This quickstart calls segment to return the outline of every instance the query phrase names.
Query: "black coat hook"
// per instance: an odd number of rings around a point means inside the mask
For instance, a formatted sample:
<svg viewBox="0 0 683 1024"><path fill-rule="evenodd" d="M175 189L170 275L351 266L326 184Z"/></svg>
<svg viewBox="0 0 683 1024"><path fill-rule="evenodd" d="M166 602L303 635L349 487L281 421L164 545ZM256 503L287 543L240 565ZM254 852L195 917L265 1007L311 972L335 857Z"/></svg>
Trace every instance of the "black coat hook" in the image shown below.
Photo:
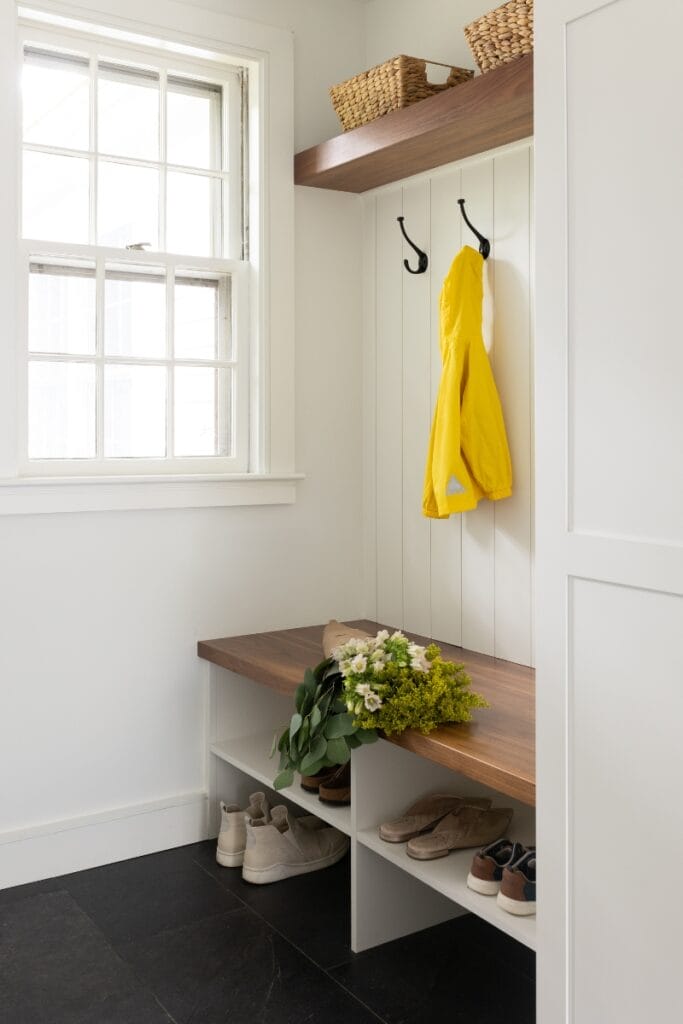
<svg viewBox="0 0 683 1024"><path fill-rule="evenodd" d="M427 271L429 260L427 254L416 246L409 237L406 232L404 225L404 217L400 215L397 219L399 223L404 238L413 249L418 256L418 269L411 268L407 259L404 259L404 266L407 271L412 274L421 274Z"/></svg>
<svg viewBox="0 0 683 1024"><path fill-rule="evenodd" d="M467 225L477 238L479 241L479 251L485 260L487 259L490 253L490 241L482 235L473 225L470 221L464 209L465 200L461 198L458 200L463 218Z"/></svg>

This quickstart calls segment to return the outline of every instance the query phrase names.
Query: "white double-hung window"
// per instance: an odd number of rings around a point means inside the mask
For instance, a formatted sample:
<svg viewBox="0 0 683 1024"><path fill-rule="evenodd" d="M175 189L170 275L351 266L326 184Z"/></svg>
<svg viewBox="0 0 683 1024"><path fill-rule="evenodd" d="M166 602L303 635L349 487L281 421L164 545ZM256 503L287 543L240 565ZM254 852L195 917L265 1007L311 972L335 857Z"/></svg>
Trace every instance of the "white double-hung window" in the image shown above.
<svg viewBox="0 0 683 1024"><path fill-rule="evenodd" d="M172 52L167 48L26 24L22 30L22 134L19 353L19 470L31 477L243 473L250 467L250 281L247 245L248 198L247 194L246 72L240 65Z"/></svg>

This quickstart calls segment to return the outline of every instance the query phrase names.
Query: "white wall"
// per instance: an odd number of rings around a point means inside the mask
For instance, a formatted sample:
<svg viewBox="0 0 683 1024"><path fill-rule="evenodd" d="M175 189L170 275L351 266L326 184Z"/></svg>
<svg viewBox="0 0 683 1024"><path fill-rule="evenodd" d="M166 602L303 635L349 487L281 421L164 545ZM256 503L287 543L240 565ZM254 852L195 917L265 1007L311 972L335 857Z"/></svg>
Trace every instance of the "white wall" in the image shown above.
<svg viewBox="0 0 683 1024"><path fill-rule="evenodd" d="M367 560L377 572L369 612L373 618L473 650L524 664L532 664L532 504L533 472L531 452L532 382L530 202L531 148L526 142L386 187L365 199L365 216L368 223L366 285L374 294L366 319L368 372L376 378L368 393ZM493 244L486 270L488 288L495 310L489 353L504 412L513 465L513 496L500 502L481 501L476 510L442 520L426 520L420 512L430 424L440 376L438 301L442 282L461 244L478 244L461 220L457 199L464 196L471 219ZM410 275L402 267L403 256L416 260L401 238L396 219L402 213L410 236L430 254L430 267L425 275Z"/></svg>
<svg viewBox="0 0 683 1024"><path fill-rule="evenodd" d="M497 5L492 0L395 0L371 0L366 9L366 65L372 66L398 54L403 54L474 69L476 65L463 34L463 27Z"/></svg>
<svg viewBox="0 0 683 1024"><path fill-rule="evenodd" d="M339 123L329 100L329 87L358 73L364 66L364 7L356 0L185 0L198 6L210 8L254 21L291 29L294 34L295 87L295 147L298 151L339 133Z"/></svg>
<svg viewBox="0 0 683 1024"><path fill-rule="evenodd" d="M355 197L299 189L296 204L297 469L306 474L294 507L0 517L0 886L197 839L201 814L183 809L123 821L114 839L96 824L50 836L54 822L76 825L81 818L156 801L177 803L180 795L203 791L203 697L195 648L198 639L355 616L362 612L361 557L357 541L361 528L361 422L348 411L360 408L360 205ZM296 50L296 146L306 145L337 130L323 85L353 73L362 62L361 7L352 0L259 0L205 0L207 6L294 28ZM48 838L18 842L35 828ZM4 236L0 241L4 254L14 241Z"/></svg>

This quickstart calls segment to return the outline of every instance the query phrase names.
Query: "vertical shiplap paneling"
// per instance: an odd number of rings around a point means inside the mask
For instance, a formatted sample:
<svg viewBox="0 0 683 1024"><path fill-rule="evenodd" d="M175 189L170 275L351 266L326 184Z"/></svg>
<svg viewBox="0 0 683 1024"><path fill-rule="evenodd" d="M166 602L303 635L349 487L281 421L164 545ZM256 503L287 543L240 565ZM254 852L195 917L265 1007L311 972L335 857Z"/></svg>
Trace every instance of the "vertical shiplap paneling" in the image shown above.
<svg viewBox="0 0 683 1024"><path fill-rule="evenodd" d="M467 161L402 184L368 199L376 204L376 224L365 229L376 237L375 282L367 281L375 296L367 304L367 323L376 325L376 359L365 363L367 374L376 369L376 387L366 384L371 409L366 411L366 422L377 428L375 438L365 435L375 454L369 459L365 506L376 538L377 593L376 618L472 649L527 664L533 663L532 616L533 517L532 414L530 291L530 147L525 145L505 150L494 157ZM486 269L495 299L491 360L503 404L513 460L514 497L494 504L483 500L475 511L446 520L422 521L420 511L428 432L441 372L439 345L439 297L443 279L462 243L477 247L477 241L460 219L457 198L465 197L470 218L492 241L492 254ZM409 233L430 252L430 270L418 279L403 271L400 237L396 218L403 209Z"/></svg>
<svg viewBox="0 0 683 1024"><path fill-rule="evenodd" d="M494 654L494 510L492 502L482 501L476 509L462 515L462 645L466 648L488 654ZM494 266L495 248L494 210L493 205L494 167L493 158L466 164L462 169L461 189L469 218L482 234L492 240L492 254L484 269L494 300L495 296ZM464 225L463 242L475 248L478 246L477 238Z"/></svg>
<svg viewBox="0 0 683 1024"><path fill-rule="evenodd" d="M402 213L402 188L398 188L377 196L376 219L376 312L377 316L376 403L376 417L378 442L376 467L377 507L377 613L379 621L402 627L404 619L403 599L403 384L402 238L396 218Z"/></svg>
<svg viewBox="0 0 683 1024"><path fill-rule="evenodd" d="M461 190L461 171L456 168L433 178L430 183L431 200L430 205L431 228L430 273L431 294L429 315L430 327L430 341L431 411L435 406L442 366L439 342L440 321L439 312L439 299L444 279L462 243L461 218L457 203ZM431 624L429 635L456 645L461 645L461 546L462 516L452 516L447 519L430 521L431 588L430 592Z"/></svg>
<svg viewBox="0 0 683 1024"><path fill-rule="evenodd" d="M403 352L403 628L425 635L430 632L430 539L429 524L421 512L425 457L430 421L430 288L429 273L412 274L402 269ZM420 248L430 251L429 180L423 180L403 188L403 213L408 234ZM404 242L404 255L414 269L417 257L410 247Z"/></svg>
<svg viewBox="0 0 683 1024"><path fill-rule="evenodd" d="M376 370L377 348L375 342L377 327L377 224L376 211L377 201L374 196L364 196L363 201L363 279L365 284L363 298L363 458L364 513L363 520L364 607L363 614L372 620L377 620L377 483L376 479L378 448L377 439L377 381Z"/></svg>
<svg viewBox="0 0 683 1024"><path fill-rule="evenodd" d="M496 316L494 322L494 342L492 351L496 381L502 403L513 465L513 496L494 504L495 656L520 663L531 664L531 536L532 518L531 495L531 417L529 276L525 271L529 261L530 241L529 176L530 154L528 150L515 150L495 158L494 185L495 238L494 243Z"/></svg>

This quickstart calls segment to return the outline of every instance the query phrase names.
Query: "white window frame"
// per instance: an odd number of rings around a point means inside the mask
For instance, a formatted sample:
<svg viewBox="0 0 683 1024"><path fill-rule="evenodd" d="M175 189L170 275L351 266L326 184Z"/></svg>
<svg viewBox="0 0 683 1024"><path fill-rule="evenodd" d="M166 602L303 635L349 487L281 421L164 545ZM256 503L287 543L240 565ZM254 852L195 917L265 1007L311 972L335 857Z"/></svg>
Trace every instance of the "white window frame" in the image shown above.
<svg viewBox="0 0 683 1024"><path fill-rule="evenodd" d="M149 0L144 9L145 23L139 22L139 0L94 0L89 6L87 27L102 53L107 48L115 60L118 38L128 51L131 46L169 49L169 65L180 71L210 62L212 72L204 77L215 78L215 61L243 65L249 77L249 260L220 260L221 267L232 276L236 335L247 326L250 337L248 395L242 405L249 442L248 465L216 471L217 457L202 465L194 458L168 472L168 460L142 474L102 475L102 465L92 475L69 460L57 473L52 459L48 477L41 477L17 455L23 442L20 403L7 385L6 369L19 374L25 365L27 254L49 256L61 248L19 241L19 258L12 264L5 252L0 258L0 271L7 269L7 277L0 280L0 302L19 296L14 315L7 316L0 343L0 513L79 511L113 508L195 507L291 503L295 498L294 439L293 254L293 179L292 36L289 32L166 0ZM5 137L21 139L19 96L16 77L23 55L23 37L13 1L0 0L0 85L7 87L0 101L0 129ZM38 38L36 18L45 18L64 36L83 31L82 8L44 0L19 11L30 18L32 41ZM16 166L0 169L0 223L14 227L19 238L19 158ZM101 256L118 263L161 265L158 254L97 249ZM177 259L176 265L201 267L201 259Z"/></svg>

